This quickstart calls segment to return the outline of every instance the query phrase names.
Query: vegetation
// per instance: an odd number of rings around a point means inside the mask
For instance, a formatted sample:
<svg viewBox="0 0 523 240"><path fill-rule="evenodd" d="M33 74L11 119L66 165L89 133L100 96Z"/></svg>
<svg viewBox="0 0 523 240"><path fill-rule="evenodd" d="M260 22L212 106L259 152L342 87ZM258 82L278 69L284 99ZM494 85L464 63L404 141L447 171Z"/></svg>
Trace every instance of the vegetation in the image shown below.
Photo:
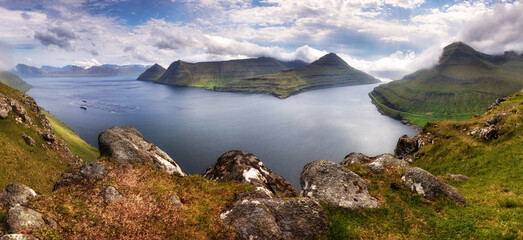
<svg viewBox="0 0 523 240"><path fill-rule="evenodd" d="M330 222L329 230L323 239L497 239L521 239L523 226L523 130L523 93L516 94L508 101L479 117L474 117L464 121L446 121L427 124L421 135L434 139L434 143L425 146L416 154L417 158L412 165L425 169L433 174L442 176L445 181L458 189L468 201L464 206L442 198L432 202L424 199L408 190L401 182L402 169L390 168L382 175L375 175L362 165L350 168L371 183L371 193L379 198L383 204L382 208L374 210L347 211L326 206ZM473 136L468 136L467 132L476 127L484 127L483 121L504 111L508 115L496 124L500 135L497 139L481 140ZM454 181L446 177L447 173L464 174L471 178L467 181Z"/></svg>
<svg viewBox="0 0 523 240"><path fill-rule="evenodd" d="M0 83L2 83L6 85L16 89L20 91L25 92L31 88L31 85L30 85L21 79L16 75L9 72L0 72Z"/></svg>
<svg viewBox="0 0 523 240"><path fill-rule="evenodd" d="M494 100L511 94L523 88L523 55L518 55L512 52L508 52L500 56L491 56L478 52L461 42L457 42L445 47L438 65L430 69L422 70L406 76L403 79L376 87L369 95L378 108L386 114L397 119L404 119L423 127L428 121L457 120L465 120L474 115L483 112Z"/></svg>
<svg viewBox="0 0 523 240"><path fill-rule="evenodd" d="M74 155L78 156L86 162L91 162L100 156L98 149L88 144L82 139L73 131L55 117L49 113L44 111L45 116L49 121L51 125L56 136L62 139L66 143L68 147Z"/></svg>
<svg viewBox="0 0 523 240"><path fill-rule="evenodd" d="M154 81L158 80L165 72L167 70L161 66L157 64L154 64L153 66L149 68L136 79L139 80L150 81Z"/></svg>

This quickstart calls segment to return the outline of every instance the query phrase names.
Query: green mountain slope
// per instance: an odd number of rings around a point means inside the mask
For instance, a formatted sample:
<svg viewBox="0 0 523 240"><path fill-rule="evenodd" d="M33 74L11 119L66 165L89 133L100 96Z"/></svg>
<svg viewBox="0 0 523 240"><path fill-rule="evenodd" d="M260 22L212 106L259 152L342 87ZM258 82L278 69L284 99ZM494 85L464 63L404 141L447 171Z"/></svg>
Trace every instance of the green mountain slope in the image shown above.
<svg viewBox="0 0 523 240"><path fill-rule="evenodd" d="M10 72L0 72L0 83L6 84L6 85L16 89L20 91L25 92L31 88L31 86L16 75Z"/></svg>
<svg viewBox="0 0 523 240"><path fill-rule="evenodd" d="M305 91L323 88L364 84L378 83L380 81L373 77L350 66L335 54L331 53L324 56L311 64L297 67L274 74L257 76L239 79L215 88L218 91L246 92L259 93L268 93L281 98L285 98L293 94Z"/></svg>
<svg viewBox="0 0 523 240"><path fill-rule="evenodd" d="M161 66L157 64L154 64L153 66L149 68L138 77L137 80L148 81L155 81L157 80L165 73L166 69Z"/></svg>
<svg viewBox="0 0 523 240"><path fill-rule="evenodd" d="M434 68L421 70L406 76L402 79L376 87L369 95L380 110L386 114L395 118L407 120L422 127L427 121L452 120L462 120L485 110L495 99L509 95L523 88L523 55L518 55L512 52L507 52L503 55L493 56L478 52L460 41L445 47L438 64Z"/></svg>

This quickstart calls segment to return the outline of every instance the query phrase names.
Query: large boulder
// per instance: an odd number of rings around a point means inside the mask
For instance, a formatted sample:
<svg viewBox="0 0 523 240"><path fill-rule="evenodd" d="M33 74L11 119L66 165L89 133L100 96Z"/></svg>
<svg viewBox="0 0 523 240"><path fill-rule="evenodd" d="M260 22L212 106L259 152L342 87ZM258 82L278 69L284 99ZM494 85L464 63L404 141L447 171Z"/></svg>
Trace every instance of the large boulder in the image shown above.
<svg viewBox="0 0 523 240"><path fill-rule="evenodd" d="M133 127L129 126L124 127L114 127L104 131L99 135L98 140L99 148L101 155L106 155L113 158L120 163L137 163L152 162L158 168L170 174L173 174L181 176L187 176L170 156L155 145L145 140L141 133Z"/></svg>
<svg viewBox="0 0 523 240"><path fill-rule="evenodd" d="M398 159L393 156L389 154L383 154L373 158L369 163L365 164L373 173L380 174L388 167L392 166L402 168L406 168L410 167L409 163L407 161L400 159Z"/></svg>
<svg viewBox="0 0 523 240"><path fill-rule="evenodd" d="M415 152L418 151L418 144L417 139L408 135L403 135L398 139L397 144L394 150L394 156L398 158L402 158L407 155Z"/></svg>
<svg viewBox="0 0 523 240"><path fill-rule="evenodd" d="M9 229L15 233L21 231L26 230L37 229L46 226L46 225L42 217L42 214L31 209L18 205L9 210L6 217L6 222Z"/></svg>
<svg viewBox="0 0 523 240"><path fill-rule="evenodd" d="M484 128L476 127L466 134L474 136L480 139L484 139L486 140L493 139L498 137L497 132L496 126L495 125L491 125L489 126Z"/></svg>
<svg viewBox="0 0 523 240"><path fill-rule="evenodd" d="M318 203L311 199L303 198L295 198L289 199L274 198L270 199L249 199L238 201L231 208L220 215L225 224L233 226L241 239L314 239L325 231L328 225L327 216L322 207Z"/></svg>
<svg viewBox="0 0 523 240"><path fill-rule="evenodd" d="M9 209L19 204L25 204L38 195L34 190L30 188L25 185L18 183L11 183L6 186L6 188L0 192L0 202L1 206L5 209Z"/></svg>
<svg viewBox="0 0 523 240"><path fill-rule="evenodd" d="M99 162L92 162L94 163L89 163L82 166L78 168L68 170L63 173L54 185L53 190L54 191L62 187L68 186L73 184L77 184L83 181L88 180L98 180L102 178L107 172L106 167L103 163Z"/></svg>
<svg viewBox="0 0 523 240"><path fill-rule="evenodd" d="M298 196L298 193L292 185L282 177L274 173L268 168L253 154L237 150L232 150L223 154L213 165L209 166L203 176L208 179L219 181L236 181L262 188L265 192L269 192L276 195L287 197L291 197Z"/></svg>
<svg viewBox="0 0 523 240"><path fill-rule="evenodd" d="M345 156L344 160L341 163L340 161L340 165L347 167L354 165L356 165L366 163L370 161L370 157L367 156L361 153L360 153L353 152Z"/></svg>
<svg viewBox="0 0 523 240"><path fill-rule="evenodd" d="M99 195L106 203L111 203L116 202L125 198L124 197L114 186L108 186L101 191Z"/></svg>
<svg viewBox="0 0 523 240"><path fill-rule="evenodd" d="M429 200L434 200L438 194L442 194L448 197L454 201L461 203L465 203L466 201L462 194L455 188L445 183L439 179L435 176L424 170L420 168L414 167L406 170L405 174L402 178L403 183L413 191L421 195L425 198Z"/></svg>
<svg viewBox="0 0 523 240"><path fill-rule="evenodd" d="M371 196L368 191L369 184L362 178L345 167L329 161L323 160L317 160L306 165L302 171L300 180L302 189L300 195L312 198L327 204L343 208L351 209L378 208L380 204L379 200Z"/></svg>
<svg viewBox="0 0 523 240"><path fill-rule="evenodd" d="M5 96L0 93L0 119L5 119L7 118L9 113L12 109L11 105L10 105L8 100Z"/></svg>

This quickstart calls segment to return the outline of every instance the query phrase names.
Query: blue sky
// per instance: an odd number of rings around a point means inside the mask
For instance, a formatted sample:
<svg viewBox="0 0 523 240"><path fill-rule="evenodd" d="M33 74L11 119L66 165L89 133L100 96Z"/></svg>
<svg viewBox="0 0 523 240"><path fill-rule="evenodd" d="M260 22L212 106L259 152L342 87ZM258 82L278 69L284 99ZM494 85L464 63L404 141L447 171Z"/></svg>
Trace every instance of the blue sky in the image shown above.
<svg viewBox="0 0 523 240"><path fill-rule="evenodd" d="M266 56L286 60L298 59L310 62L329 52L335 52L353 66L381 78L395 79L423 67L428 67L436 62L443 46L455 41L463 41L480 51L495 54L508 50L523 52L523 4L519 1L508 0L488 1L368 0L264 0L249 1L237 0L161 0L157 1L137 0L110 0L106 1L90 0L0 0L0 68L9 69L19 62L35 66L48 65L60 66L72 64L88 67L101 64L149 64L158 63L166 67L172 62L180 59L193 62Z"/></svg>

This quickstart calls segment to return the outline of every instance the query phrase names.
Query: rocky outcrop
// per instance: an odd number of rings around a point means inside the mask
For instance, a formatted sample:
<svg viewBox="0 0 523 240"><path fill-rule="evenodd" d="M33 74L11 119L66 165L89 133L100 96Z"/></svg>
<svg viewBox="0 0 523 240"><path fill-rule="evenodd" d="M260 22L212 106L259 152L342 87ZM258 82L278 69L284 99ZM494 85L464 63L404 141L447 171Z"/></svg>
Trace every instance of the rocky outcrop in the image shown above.
<svg viewBox="0 0 523 240"><path fill-rule="evenodd" d="M418 151L418 144L417 139L408 135L403 135L398 139L397 144L394 151L394 156L398 158L402 158L407 155L415 152Z"/></svg>
<svg viewBox="0 0 523 240"><path fill-rule="evenodd" d="M124 199L124 196L113 186L108 186L101 191L99 196L107 203L111 203Z"/></svg>
<svg viewBox="0 0 523 240"><path fill-rule="evenodd" d="M473 136L474 136L480 139L484 139L487 140L497 138L497 132L496 127L495 125L491 125L489 126L484 128L476 127L466 134Z"/></svg>
<svg viewBox="0 0 523 240"><path fill-rule="evenodd" d="M27 234L8 234L1 237L0 236L0 240L38 240L37 238L31 235Z"/></svg>
<svg viewBox="0 0 523 240"><path fill-rule="evenodd" d="M7 210L19 204L25 204L38 195L34 190L30 188L25 185L18 183L9 183L4 190L0 191L0 206Z"/></svg>
<svg viewBox="0 0 523 240"><path fill-rule="evenodd" d="M11 105L10 105L8 100L4 95L0 93L0 119L6 119L8 116L8 114L12 109Z"/></svg>
<svg viewBox="0 0 523 240"><path fill-rule="evenodd" d="M434 200L438 194L442 194L448 197L452 200L461 203L465 203L466 201L462 194L455 188L445 183L433 175L426 171L420 168L414 167L406 170L405 174L402 178L404 185L408 187L413 191L421 195L425 198L429 200Z"/></svg>
<svg viewBox="0 0 523 240"><path fill-rule="evenodd" d="M345 156L344 160L341 163L340 161L340 165L347 167L360 164L367 163L370 161L370 157L367 156L361 153L359 153L353 152Z"/></svg>
<svg viewBox="0 0 523 240"><path fill-rule="evenodd" d="M31 137L27 135L24 133L22 133L22 137L24 141L25 141L27 145L32 146L36 146L36 144L35 140Z"/></svg>
<svg viewBox="0 0 523 240"><path fill-rule="evenodd" d="M312 198L324 203L335 206L350 209L377 208L380 206L379 200L371 196L368 191L369 184L362 178L353 172L338 164L324 160L317 160L306 165L302 171L300 181L302 189L300 195Z"/></svg>
<svg viewBox="0 0 523 240"><path fill-rule="evenodd" d="M37 229L46 226L41 213L35 211L26 207L18 205L9 210L7 214L6 219L7 226L11 231L16 232L26 230Z"/></svg>
<svg viewBox="0 0 523 240"><path fill-rule="evenodd" d="M124 127L114 127L104 131L99 135L98 140L99 148L101 155L106 155L113 158L120 163L137 163L152 162L158 168L170 174L173 174L181 176L186 176L178 165L170 156L155 145L145 140L141 133L131 126L126 126Z"/></svg>
<svg viewBox="0 0 523 240"><path fill-rule="evenodd" d="M213 165L209 166L203 176L204 177L211 180L222 181L236 181L264 189L262 191L273 193L271 194L287 197L299 196L297 192L291 184L282 177L274 173L268 168L253 154L237 150L232 150L223 154Z"/></svg>
<svg viewBox="0 0 523 240"><path fill-rule="evenodd" d="M404 160L395 158L395 157L389 154L383 154L372 158L371 162L365 164L373 173L380 174L388 167L394 166L392 167L406 168L410 167L409 163Z"/></svg>
<svg viewBox="0 0 523 240"><path fill-rule="evenodd" d="M238 201L228 210L220 215L224 223L233 226L241 239L313 239L322 234L326 230L328 225L327 216L322 207L318 203L311 199L303 198L294 198L285 200L280 198L274 198L270 199L249 199Z"/></svg>
<svg viewBox="0 0 523 240"><path fill-rule="evenodd" d="M68 186L73 184L77 184L83 181L90 180L97 180L102 178L107 172L106 167L103 163L99 162L95 162L93 163L89 163L77 168L65 171L60 177L54 185L53 190L54 191L62 187Z"/></svg>

